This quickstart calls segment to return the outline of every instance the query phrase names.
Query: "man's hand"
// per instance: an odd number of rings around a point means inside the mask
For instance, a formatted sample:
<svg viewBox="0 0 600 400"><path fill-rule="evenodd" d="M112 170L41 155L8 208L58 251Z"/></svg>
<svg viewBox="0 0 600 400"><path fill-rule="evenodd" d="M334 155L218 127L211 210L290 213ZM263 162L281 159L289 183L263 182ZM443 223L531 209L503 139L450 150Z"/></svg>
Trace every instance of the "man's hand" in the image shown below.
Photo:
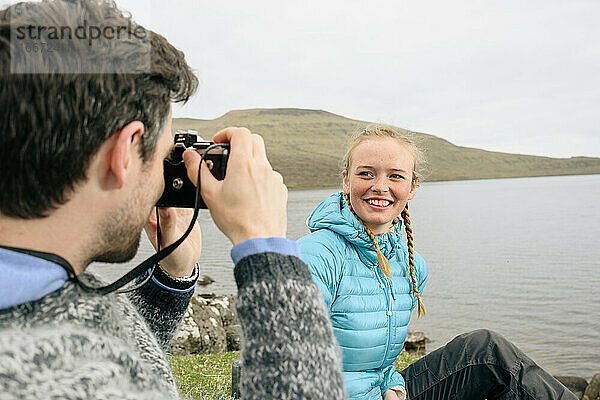
<svg viewBox="0 0 600 400"><path fill-rule="evenodd" d="M202 237L199 225L196 222L194 227L190 234L183 243L176 248L169 256L159 262L163 270L173 277L178 278L190 276L193 271L195 262L200 258L202 243ZM159 208L159 217L161 232L161 249L173 243L181 237L185 232L190 224L193 213L193 209L171 208ZM156 236L157 228L156 213L154 208L145 226L146 233L153 246L157 249Z"/></svg>
<svg viewBox="0 0 600 400"><path fill-rule="evenodd" d="M217 181L204 163L200 168L201 184L201 194L217 227L231 240L234 245L248 239L263 237L285 237L287 225L287 188L283 183L283 177L273 170L266 156L264 141L259 135L251 134L248 129L231 127L218 132L213 138L214 142L230 143L230 151L225 180ZM196 151L188 150L183 156L190 180L196 184L201 157Z"/></svg>

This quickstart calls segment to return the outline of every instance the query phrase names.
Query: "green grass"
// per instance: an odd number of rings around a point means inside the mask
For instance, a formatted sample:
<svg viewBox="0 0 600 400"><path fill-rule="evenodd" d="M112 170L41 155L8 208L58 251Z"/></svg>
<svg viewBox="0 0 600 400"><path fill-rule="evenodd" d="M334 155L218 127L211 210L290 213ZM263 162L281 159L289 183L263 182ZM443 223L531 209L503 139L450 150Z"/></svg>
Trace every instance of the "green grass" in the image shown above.
<svg viewBox="0 0 600 400"><path fill-rule="evenodd" d="M179 356L169 356L168 359L182 397L188 399L219 400L229 400L234 398L231 395L231 366L234 360L240 357L239 352L226 352L228 353ZM402 352L394 364L398 370L402 370L419 358Z"/></svg>
<svg viewBox="0 0 600 400"><path fill-rule="evenodd" d="M188 399L202 399L211 400L234 399L231 396L231 366L234 360L239 358L239 352L228 352L219 354L209 354L178 356L169 356L168 359L182 397Z"/></svg>
<svg viewBox="0 0 600 400"><path fill-rule="evenodd" d="M407 351L402 351L397 359L395 360L394 365L397 369L399 371L401 371L407 367L411 364L418 360L421 356L414 355L406 352Z"/></svg>

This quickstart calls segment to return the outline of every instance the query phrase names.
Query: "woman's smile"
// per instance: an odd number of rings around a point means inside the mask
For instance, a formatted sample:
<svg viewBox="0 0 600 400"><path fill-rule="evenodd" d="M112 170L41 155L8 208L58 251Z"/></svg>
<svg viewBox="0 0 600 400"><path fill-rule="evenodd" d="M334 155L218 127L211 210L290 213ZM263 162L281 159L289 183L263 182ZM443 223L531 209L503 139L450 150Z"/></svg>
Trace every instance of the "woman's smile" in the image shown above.
<svg viewBox="0 0 600 400"><path fill-rule="evenodd" d="M389 231L393 221L403 210L408 200L413 198L417 186L413 180L414 157L410 151L396 139L383 137L385 138L371 138L360 143L353 150L348 171L343 174L344 184L344 192L349 194L352 208L368 228L375 234L381 234Z"/></svg>
<svg viewBox="0 0 600 400"><path fill-rule="evenodd" d="M393 205L394 202L392 200L380 199L368 199L363 201L367 202L373 209L378 210L383 210L388 208Z"/></svg>

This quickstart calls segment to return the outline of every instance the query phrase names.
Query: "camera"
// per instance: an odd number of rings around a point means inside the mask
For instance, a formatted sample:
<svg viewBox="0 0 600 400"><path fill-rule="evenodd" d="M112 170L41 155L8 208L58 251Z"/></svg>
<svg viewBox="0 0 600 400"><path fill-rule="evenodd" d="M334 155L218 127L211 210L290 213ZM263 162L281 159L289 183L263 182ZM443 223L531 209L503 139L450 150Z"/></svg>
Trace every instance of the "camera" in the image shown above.
<svg viewBox="0 0 600 400"><path fill-rule="evenodd" d="M196 186L188 179L187 172L182 156L184 151L188 149L193 149L203 155L207 148L215 143L207 141L205 141L194 133L176 133L174 139L174 147L169 157L164 160L164 192L156 204L159 207L169 207L194 208L196 192ZM208 167L216 179L221 180L225 178L226 171L229 152L229 144L218 144L222 147L211 149L204 159ZM202 198L199 198L200 208L206 209L207 207Z"/></svg>

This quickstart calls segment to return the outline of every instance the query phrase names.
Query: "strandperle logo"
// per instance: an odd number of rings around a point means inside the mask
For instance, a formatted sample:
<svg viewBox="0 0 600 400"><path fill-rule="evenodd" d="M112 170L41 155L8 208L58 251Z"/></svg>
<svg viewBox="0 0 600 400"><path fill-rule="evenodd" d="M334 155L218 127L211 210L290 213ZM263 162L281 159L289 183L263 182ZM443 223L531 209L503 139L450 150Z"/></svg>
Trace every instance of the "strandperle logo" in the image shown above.
<svg viewBox="0 0 600 400"><path fill-rule="evenodd" d="M58 0L54 4L60 3L56 10L57 15L42 14L29 4L18 3L11 8L11 72L15 74L62 73L74 74L103 73L148 73L151 69L151 32L131 20L128 16L116 13L108 18L86 14L76 2Z"/></svg>
<svg viewBox="0 0 600 400"><path fill-rule="evenodd" d="M89 46L92 46L94 40L102 38L109 40L120 40L125 38L129 39L136 38L141 40L147 38L147 32L143 27L135 25L135 28L129 20L127 26L99 26L89 25L86 19L83 24L73 28L69 26L37 26L33 25L21 26L16 26L16 40L37 40L46 39L51 41L56 40L72 40L74 39L87 40Z"/></svg>

